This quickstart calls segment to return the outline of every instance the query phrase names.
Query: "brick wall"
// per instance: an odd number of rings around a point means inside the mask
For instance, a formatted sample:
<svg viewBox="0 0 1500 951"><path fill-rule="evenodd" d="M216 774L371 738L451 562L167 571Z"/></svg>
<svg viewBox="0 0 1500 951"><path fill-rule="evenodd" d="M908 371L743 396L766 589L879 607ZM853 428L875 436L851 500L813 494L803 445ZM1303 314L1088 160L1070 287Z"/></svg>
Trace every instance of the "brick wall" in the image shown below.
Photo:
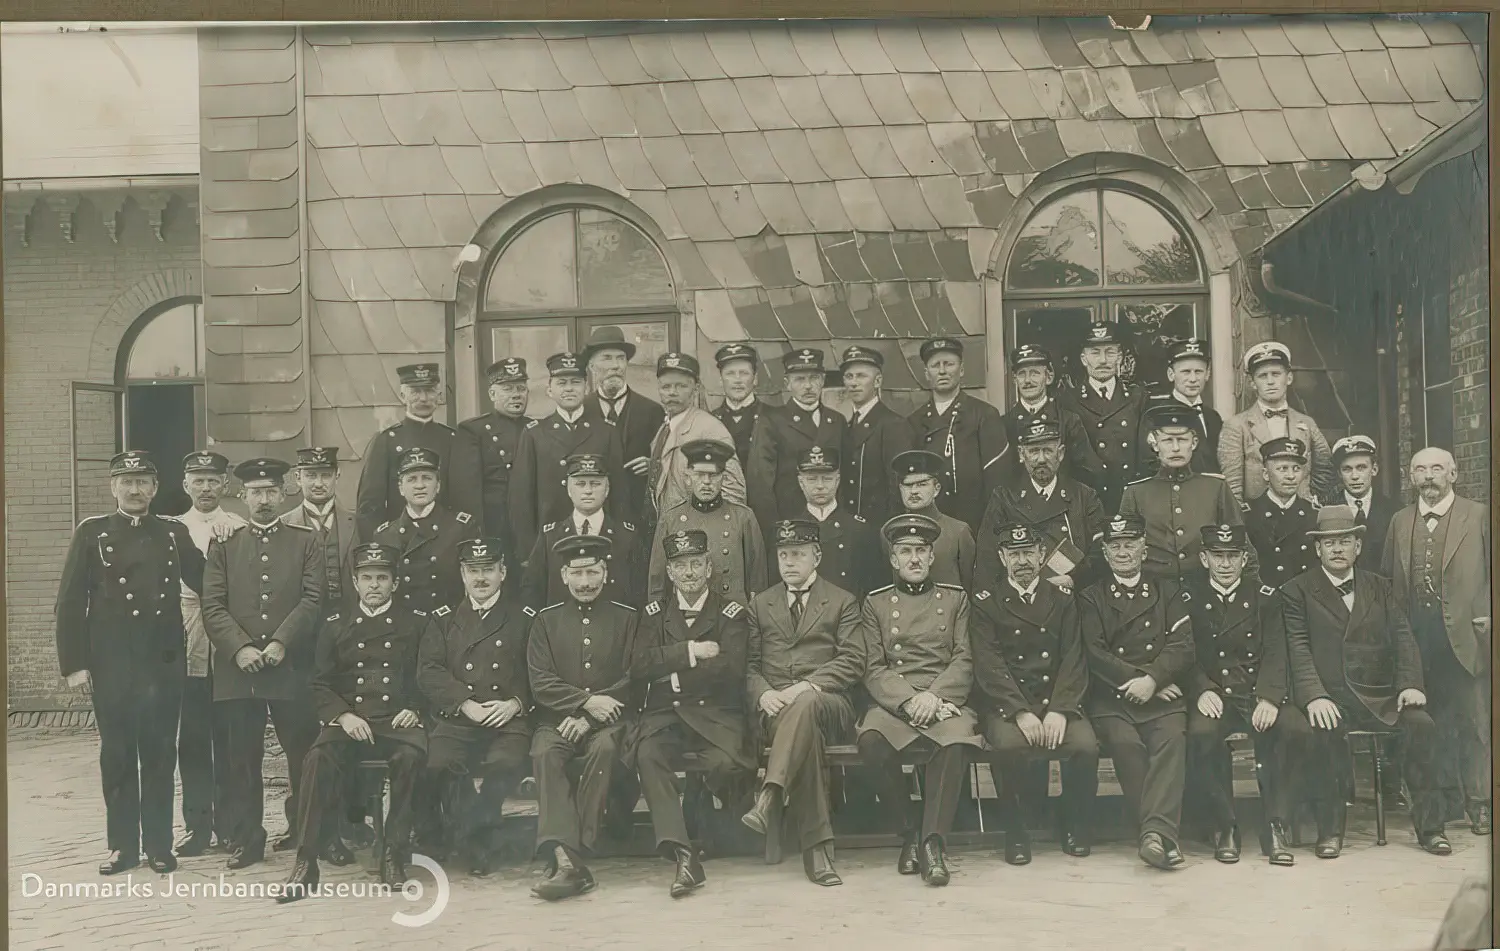
<svg viewBox="0 0 1500 951"><path fill-rule="evenodd" d="M1489 349L1489 276L1487 267L1482 265L1455 276L1449 293L1450 335L1454 381L1453 396L1454 454L1458 462L1459 478L1456 492L1467 497L1488 502L1491 479L1490 464Z"/></svg>
<svg viewBox="0 0 1500 951"><path fill-rule="evenodd" d="M10 709L37 709L76 703L82 699L61 687L57 667L52 614L57 583L71 533L71 460L69 440L69 381L113 382L116 347L136 316L153 304L196 292L200 260L196 225L191 215L166 215L160 241L153 233L147 211L132 202L120 209L115 242L87 197L73 210L73 243L64 240L56 210L40 204L26 216L28 203L8 198L5 204L4 277L5 368L6 602Z"/></svg>

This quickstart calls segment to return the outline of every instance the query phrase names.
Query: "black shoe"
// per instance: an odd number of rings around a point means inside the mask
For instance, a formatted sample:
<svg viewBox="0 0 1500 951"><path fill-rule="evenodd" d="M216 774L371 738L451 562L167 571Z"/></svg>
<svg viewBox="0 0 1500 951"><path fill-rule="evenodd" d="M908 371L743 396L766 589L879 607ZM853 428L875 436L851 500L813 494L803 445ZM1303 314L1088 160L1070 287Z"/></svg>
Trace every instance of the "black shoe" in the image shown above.
<svg viewBox="0 0 1500 951"><path fill-rule="evenodd" d="M105 876L114 875L134 868L139 865L139 857L123 854L119 849L111 852L108 858L98 866L99 874Z"/></svg>
<svg viewBox="0 0 1500 951"><path fill-rule="evenodd" d="M178 866L177 858L169 851L159 855L148 855L147 864L151 870L159 874L167 874L176 870Z"/></svg>
<svg viewBox="0 0 1500 951"><path fill-rule="evenodd" d="M1444 856L1452 854L1452 847L1444 832L1439 831L1432 833L1418 833L1418 841L1422 849L1431 854Z"/></svg>
<svg viewBox="0 0 1500 951"><path fill-rule="evenodd" d="M1005 861L1009 864L1019 866L1029 864L1032 859L1032 850L1030 838L1025 832L1006 832Z"/></svg>
<svg viewBox="0 0 1500 951"><path fill-rule="evenodd" d="M1182 867L1185 863L1185 859L1177 843L1171 839L1163 837L1165 852L1165 857L1168 868L1173 869Z"/></svg>
<svg viewBox="0 0 1500 951"><path fill-rule="evenodd" d="M834 866L831 844L822 844L804 852L804 871L809 880L818 885L829 887L841 885L842 881Z"/></svg>
<svg viewBox="0 0 1500 951"><path fill-rule="evenodd" d="M1489 803L1478 803L1469 815L1472 833L1477 836L1487 836L1491 834L1491 808Z"/></svg>
<svg viewBox="0 0 1500 951"><path fill-rule="evenodd" d="M1138 856L1147 864L1157 869L1168 870L1174 868L1167 857L1168 847L1163 836L1155 832L1148 832L1141 835Z"/></svg>
<svg viewBox="0 0 1500 951"><path fill-rule="evenodd" d="M780 800L776 789L769 786L763 786L757 795L753 806L742 818L742 823L757 834L766 835L768 830L777 819L776 814L780 805Z"/></svg>
<svg viewBox="0 0 1500 951"><path fill-rule="evenodd" d="M1088 857L1091 853L1091 846L1087 836L1074 830L1067 830L1062 833L1061 840L1061 849L1063 853L1075 857Z"/></svg>
<svg viewBox="0 0 1500 951"><path fill-rule="evenodd" d="M587 869L580 865L570 865L566 868L560 868L551 876L534 886L532 892L536 897L549 901L556 901L583 894L595 887L594 879Z"/></svg>
<svg viewBox="0 0 1500 951"><path fill-rule="evenodd" d="M253 841L236 845L230 855L226 863L226 867L231 870L238 870L263 861L265 856L265 839L263 835L258 837Z"/></svg>
<svg viewBox="0 0 1500 951"><path fill-rule="evenodd" d="M346 841L354 848L365 848L374 845L374 833L372 828L364 822L358 822L349 824L342 837Z"/></svg>
<svg viewBox="0 0 1500 951"><path fill-rule="evenodd" d="M272 852L292 851L298 849L298 839L294 832L290 830L272 840L271 846Z"/></svg>
<svg viewBox="0 0 1500 951"><path fill-rule="evenodd" d="M1322 859L1333 859L1338 857L1341 853L1343 845L1343 837L1337 833L1324 835L1321 830L1314 848L1316 856Z"/></svg>
<svg viewBox="0 0 1500 951"><path fill-rule="evenodd" d="M916 833L907 832L903 836L902 844L897 861L897 872L902 875L914 875L921 872Z"/></svg>
<svg viewBox="0 0 1500 951"><path fill-rule="evenodd" d="M395 888L400 888L408 879L407 871L403 860L394 847L388 845L380 864L380 882Z"/></svg>
<svg viewBox="0 0 1500 951"><path fill-rule="evenodd" d="M356 857L340 837L336 836L325 847L320 856L334 866L343 867L354 863Z"/></svg>
<svg viewBox="0 0 1500 951"><path fill-rule="evenodd" d="M682 897L701 887L706 881L706 876L695 849L678 847L675 849L676 869L674 879L669 890L670 896L675 899Z"/></svg>
<svg viewBox="0 0 1500 951"><path fill-rule="evenodd" d="M305 898L319 884L320 874L317 860L299 855L291 874L276 897L277 903L284 904Z"/></svg>
<svg viewBox="0 0 1500 951"><path fill-rule="evenodd" d="M931 886L938 887L947 886L951 878L945 859L945 849L942 839L935 834L925 840L921 848L922 880Z"/></svg>
<svg viewBox="0 0 1500 951"><path fill-rule="evenodd" d="M1240 834L1237 826L1233 826L1228 829L1215 832L1212 841L1215 860L1225 864L1234 864L1240 860L1242 848Z"/></svg>
<svg viewBox="0 0 1500 951"><path fill-rule="evenodd" d="M1285 866L1292 866L1294 862L1294 855L1288 842L1285 828L1279 820L1271 820L1268 824L1268 833L1263 838L1263 850L1272 865Z"/></svg>
<svg viewBox="0 0 1500 951"><path fill-rule="evenodd" d="M471 848L468 857L468 874L477 877L485 877L491 874L492 868L490 849L481 846Z"/></svg>
<svg viewBox="0 0 1500 951"><path fill-rule="evenodd" d="M190 831L175 845L173 851L178 857L196 857L205 854L212 845L212 836L211 832Z"/></svg>

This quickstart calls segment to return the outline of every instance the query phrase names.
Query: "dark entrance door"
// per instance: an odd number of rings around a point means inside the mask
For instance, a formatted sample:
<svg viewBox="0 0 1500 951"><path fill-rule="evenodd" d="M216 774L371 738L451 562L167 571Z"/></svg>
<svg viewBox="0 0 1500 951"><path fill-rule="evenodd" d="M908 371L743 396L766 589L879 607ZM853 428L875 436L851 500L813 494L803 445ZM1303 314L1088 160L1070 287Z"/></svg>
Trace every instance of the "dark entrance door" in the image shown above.
<svg viewBox="0 0 1500 951"><path fill-rule="evenodd" d="M127 388L126 399L128 418L127 428L129 448L150 451L159 471L159 490L152 504L152 513L173 516L185 513L192 503L183 488L182 458L196 449L195 393L200 388L194 384L132 384Z"/></svg>

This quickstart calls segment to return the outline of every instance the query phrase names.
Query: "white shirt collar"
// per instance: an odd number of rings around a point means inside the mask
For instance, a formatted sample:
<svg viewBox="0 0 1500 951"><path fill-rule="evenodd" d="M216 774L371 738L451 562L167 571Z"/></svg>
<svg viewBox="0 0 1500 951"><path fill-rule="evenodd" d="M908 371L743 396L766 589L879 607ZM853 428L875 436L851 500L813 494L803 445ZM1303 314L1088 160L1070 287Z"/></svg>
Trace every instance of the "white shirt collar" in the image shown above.
<svg viewBox="0 0 1500 951"><path fill-rule="evenodd" d="M1291 506L1297 502L1298 498L1295 494L1287 501L1283 502L1278 498L1276 494L1268 489L1265 494L1269 502L1283 511L1289 510Z"/></svg>
<svg viewBox="0 0 1500 951"><path fill-rule="evenodd" d="M1210 578L1210 584L1213 589L1221 595L1228 595L1233 592L1238 590L1242 581L1237 581L1233 587L1229 588L1222 587L1217 581Z"/></svg>
<svg viewBox="0 0 1500 951"><path fill-rule="evenodd" d="M810 503L807 504L807 509L814 517L818 522L822 522L832 515L836 509L838 504L837 499L820 508L815 507Z"/></svg>
<svg viewBox="0 0 1500 951"><path fill-rule="evenodd" d="M132 526L139 526L147 516L137 516L126 513L121 509L117 509L117 513L129 521Z"/></svg>
<svg viewBox="0 0 1500 951"><path fill-rule="evenodd" d="M1136 588L1143 581L1143 574L1137 574L1132 580L1126 581L1119 576L1112 574L1112 578L1115 584L1121 587L1132 589Z"/></svg>
<svg viewBox="0 0 1500 951"><path fill-rule="evenodd" d="M1431 514L1442 516L1446 515L1454 503L1455 493L1450 489L1446 497L1433 506L1428 506L1423 500L1418 499L1419 514L1424 518Z"/></svg>
<svg viewBox="0 0 1500 951"><path fill-rule="evenodd" d="M806 583L798 590L809 591L811 587L815 585L819 577L816 571L807 579ZM788 604L793 594L793 590L790 585L785 585L788 593Z"/></svg>
<svg viewBox="0 0 1500 951"><path fill-rule="evenodd" d="M1023 595L1029 595L1034 594L1038 587L1040 580L1040 573L1033 580L1030 585L1024 588L1016 584L1013 578L1007 576L1006 581L1014 590Z"/></svg>
<svg viewBox="0 0 1500 951"><path fill-rule="evenodd" d="M677 594L677 602L680 609L685 613L701 613L703 607L710 592L710 588L705 588L698 598L695 603L690 603L685 600L680 591Z"/></svg>
<svg viewBox="0 0 1500 951"><path fill-rule="evenodd" d="M370 617L377 617L387 612L394 601L388 600L378 608L372 610L365 605L363 601L358 601L358 606L365 616Z"/></svg>
<svg viewBox="0 0 1500 951"><path fill-rule="evenodd" d="M583 530L585 522L591 523L602 530L602 522L603 516L602 511L596 512L592 515L586 516L579 512L575 509L572 514L573 522L575 530L578 534L586 534ZM587 534L599 534L597 532Z"/></svg>
<svg viewBox="0 0 1500 951"><path fill-rule="evenodd" d="M1020 405L1028 414L1035 414L1044 407L1048 401L1048 397L1044 396L1038 401L1031 403L1023 399L1018 400Z"/></svg>
<svg viewBox="0 0 1500 951"><path fill-rule="evenodd" d="M405 511L408 516L414 521L419 521L428 517L432 512L436 505L436 501L428 503L424 508L417 510L413 509L409 503Z"/></svg>
<svg viewBox="0 0 1500 951"><path fill-rule="evenodd" d="M570 415L566 410L559 406L556 410L559 417L564 421L571 425L577 422L584 413L585 407L581 406Z"/></svg>
<svg viewBox="0 0 1500 951"><path fill-rule="evenodd" d="M1053 479L1045 486L1039 486L1034 480L1028 479L1035 490L1044 497L1049 499L1055 491L1057 486L1057 476L1054 475Z"/></svg>
<svg viewBox="0 0 1500 951"><path fill-rule="evenodd" d="M946 413L956 400L960 392L955 392L954 395L946 399L940 399L934 393L933 402L933 407L936 414L939 415Z"/></svg>
<svg viewBox="0 0 1500 951"><path fill-rule="evenodd" d="M1332 585L1336 587L1354 578L1354 573L1352 569L1348 577L1341 579L1337 578L1326 570L1328 569L1319 566Z"/></svg>
<svg viewBox="0 0 1500 951"><path fill-rule="evenodd" d="M304 500L303 505L308 511L320 519L325 519L332 515L335 504L335 500L331 499L321 509L310 501Z"/></svg>
<svg viewBox="0 0 1500 951"><path fill-rule="evenodd" d="M414 415L408 410L405 414L405 418L421 424L427 424L432 422L436 419L435 414L432 416L424 419Z"/></svg>
<svg viewBox="0 0 1500 951"><path fill-rule="evenodd" d="M630 392L628 387L622 390L618 396L612 399L606 397L601 391L598 395L601 407L608 406L612 406L617 413L623 411L623 405L627 398Z"/></svg>
<svg viewBox="0 0 1500 951"><path fill-rule="evenodd" d="M857 405L853 407L853 417L855 421L860 421L881 401L878 393L868 401L861 405Z"/></svg>
<svg viewBox="0 0 1500 951"><path fill-rule="evenodd" d="M1204 401L1201 395L1191 401L1178 391L1174 389L1171 394L1173 399L1184 405L1192 407L1197 407L1202 405Z"/></svg>
<svg viewBox="0 0 1500 951"><path fill-rule="evenodd" d="M812 405L808 406L795 399L791 401L791 405L808 413L813 414L817 413L823 408L821 401L816 402Z"/></svg>
<svg viewBox="0 0 1500 951"><path fill-rule="evenodd" d="M503 592L501 589L497 589L485 602L479 602L474 600L472 596L469 598L472 608L478 613L482 614L494 607L500 598Z"/></svg>
<svg viewBox="0 0 1500 951"><path fill-rule="evenodd" d="M1102 393L1104 399L1108 400L1112 400L1115 393L1117 378L1113 377L1102 383L1089 377L1087 385L1097 393Z"/></svg>
<svg viewBox="0 0 1500 951"><path fill-rule="evenodd" d="M1290 409L1289 404L1283 402L1282 406L1278 407L1272 407L1257 398L1256 405L1257 409L1263 413L1267 411L1279 412L1284 409L1287 411L1287 418L1289 421L1290 415Z"/></svg>
<svg viewBox="0 0 1500 951"><path fill-rule="evenodd" d="M1351 508L1355 506L1356 501L1363 502L1367 511L1373 506L1373 489L1361 497L1357 497L1345 490L1343 494L1346 502Z"/></svg>
<svg viewBox="0 0 1500 951"><path fill-rule="evenodd" d="M737 403L726 396L725 401L726 408L734 412L738 412L753 404L756 399L756 395L752 392L744 401Z"/></svg>

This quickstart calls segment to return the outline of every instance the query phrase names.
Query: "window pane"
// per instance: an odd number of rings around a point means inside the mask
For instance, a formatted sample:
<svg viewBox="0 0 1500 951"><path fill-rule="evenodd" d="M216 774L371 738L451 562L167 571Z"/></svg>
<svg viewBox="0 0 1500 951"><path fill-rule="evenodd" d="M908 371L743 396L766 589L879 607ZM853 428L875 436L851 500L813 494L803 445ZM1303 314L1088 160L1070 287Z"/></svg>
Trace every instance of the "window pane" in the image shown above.
<svg viewBox="0 0 1500 951"><path fill-rule="evenodd" d="M1119 191L1104 191L1104 259L1108 283L1132 285L1197 283L1201 281L1194 245L1160 210L1141 198Z"/></svg>
<svg viewBox="0 0 1500 951"><path fill-rule="evenodd" d="M1099 286L1101 264L1096 190L1071 194L1043 207L1026 225L1011 256L1007 272L1007 282L1011 287L1025 289Z"/></svg>
<svg viewBox="0 0 1500 951"><path fill-rule="evenodd" d="M132 346L127 366L127 378L135 380L191 378L202 375L198 326L199 304L182 304L165 311L152 319L136 338Z"/></svg>
<svg viewBox="0 0 1500 951"><path fill-rule="evenodd" d="M1071 304L1057 307L1021 306L1014 310L1011 336L1008 345L1011 349L1024 344L1040 346L1052 356L1056 381L1055 387L1070 387L1082 381L1081 366L1078 361L1078 350L1088 328L1095 320L1096 307L1088 304ZM1007 405L1014 400L1014 390L1004 395Z"/></svg>
<svg viewBox="0 0 1500 951"><path fill-rule="evenodd" d="M659 357L670 349L669 324L666 320L634 323L625 323L615 320L601 320L586 323L580 329L581 340L589 340L596 326L617 326L621 331L625 340L634 344L637 349L626 370L626 383L630 388L653 398L656 391L656 363Z"/></svg>
<svg viewBox="0 0 1500 951"><path fill-rule="evenodd" d="M539 326L492 324L488 325L489 352L486 356L485 367L510 356L526 359L531 397L526 415L538 418L549 415L556 407L546 395L548 376L546 361L549 356L569 350L569 328L565 322L553 325ZM482 401L488 404L487 387ZM483 411L488 411L491 407L484 404Z"/></svg>
<svg viewBox="0 0 1500 951"><path fill-rule="evenodd" d="M1119 303L1114 308L1115 320L1125 328L1125 338L1129 341L1122 364L1121 374L1125 379L1142 384L1153 390L1166 385L1167 351L1175 343L1190 338L1204 336L1197 324L1197 308L1193 302Z"/></svg>
<svg viewBox="0 0 1500 951"><path fill-rule="evenodd" d="M639 304L673 304L674 298L670 276L660 252L648 238L631 224L615 216L592 208L579 211L579 276L581 304L585 307L618 307Z"/></svg>
<svg viewBox="0 0 1500 951"><path fill-rule="evenodd" d="M490 274L485 297L485 308L491 310L529 310L574 308L578 305L576 281L574 214L570 211L547 217L529 227L505 247Z"/></svg>

